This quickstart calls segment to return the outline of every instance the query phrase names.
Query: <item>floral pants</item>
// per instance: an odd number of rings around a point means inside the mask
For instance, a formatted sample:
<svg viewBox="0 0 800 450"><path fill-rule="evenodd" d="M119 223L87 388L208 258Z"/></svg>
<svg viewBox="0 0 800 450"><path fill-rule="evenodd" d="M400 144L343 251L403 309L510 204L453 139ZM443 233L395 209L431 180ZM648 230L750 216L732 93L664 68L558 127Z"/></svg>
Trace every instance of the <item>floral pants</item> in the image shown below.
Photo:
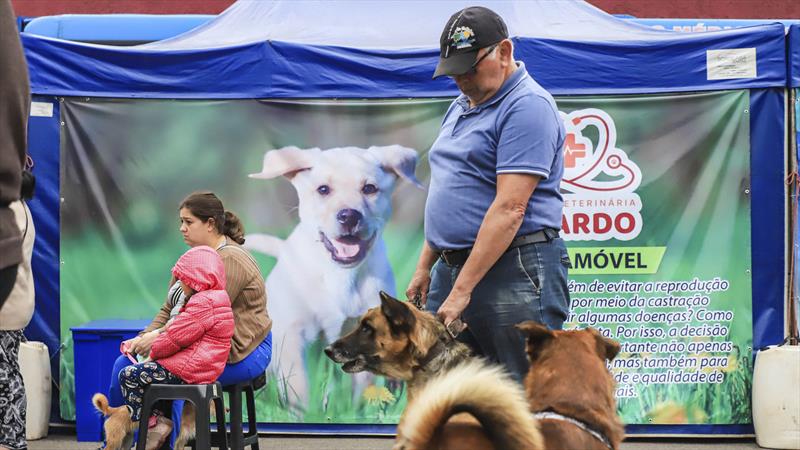
<svg viewBox="0 0 800 450"><path fill-rule="evenodd" d="M28 448L25 437L26 399L22 376L20 372L18 358L20 343L25 339L22 330L6 331L0 330L0 446L15 450Z"/></svg>
<svg viewBox="0 0 800 450"><path fill-rule="evenodd" d="M130 412L132 421L139 421L140 417L144 393L144 388L152 384L185 384L182 380L155 361L151 361L127 366L119 374L119 379L121 391L125 402Z"/></svg>

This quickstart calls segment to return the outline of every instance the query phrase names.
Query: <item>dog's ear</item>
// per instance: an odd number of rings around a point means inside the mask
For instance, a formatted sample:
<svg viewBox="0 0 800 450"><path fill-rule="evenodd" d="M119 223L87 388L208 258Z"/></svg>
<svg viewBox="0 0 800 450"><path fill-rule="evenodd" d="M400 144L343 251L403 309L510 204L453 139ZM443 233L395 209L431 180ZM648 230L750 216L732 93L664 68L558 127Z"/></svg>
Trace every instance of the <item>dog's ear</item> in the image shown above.
<svg viewBox="0 0 800 450"><path fill-rule="evenodd" d="M372 146L367 150L377 158L384 169L392 172L410 182L420 189L422 186L415 176L415 172L417 160L417 152L413 149L397 145L390 145L388 146Z"/></svg>
<svg viewBox="0 0 800 450"><path fill-rule="evenodd" d="M542 349L549 341L555 337L555 334L545 326L537 322L529 320L516 325L516 328L522 332L526 340L526 351L531 362L535 361L538 357Z"/></svg>
<svg viewBox="0 0 800 450"><path fill-rule="evenodd" d="M399 301L383 291L380 291L381 305L381 312L386 318L393 333L402 332L409 333L415 323L416 319L411 311L404 302Z"/></svg>
<svg viewBox="0 0 800 450"><path fill-rule="evenodd" d="M267 151L264 156L262 170L261 172L250 174L249 178L268 179L275 178L279 176L284 176L291 179L299 172L313 167L315 159L321 152L320 148L302 149L295 146L289 146L278 149Z"/></svg>
<svg viewBox="0 0 800 450"><path fill-rule="evenodd" d="M589 329L594 336L597 344L597 350L598 354L602 359L606 359L610 361L614 359L620 351L621 347L619 343L602 335L600 332L595 329L590 327Z"/></svg>

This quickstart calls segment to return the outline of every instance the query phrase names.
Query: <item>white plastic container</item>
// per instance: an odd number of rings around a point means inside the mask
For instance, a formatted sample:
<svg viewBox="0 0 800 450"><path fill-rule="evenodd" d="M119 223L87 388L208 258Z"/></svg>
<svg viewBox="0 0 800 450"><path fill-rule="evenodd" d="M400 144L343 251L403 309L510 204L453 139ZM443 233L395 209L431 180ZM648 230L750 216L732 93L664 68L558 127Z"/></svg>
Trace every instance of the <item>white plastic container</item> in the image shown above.
<svg viewBox="0 0 800 450"><path fill-rule="evenodd" d="M755 362L752 393L753 419L757 444L762 447L776 449L800 449L800 346L772 346L758 353Z"/></svg>
<svg viewBox="0 0 800 450"><path fill-rule="evenodd" d="M51 374L48 350L42 342L24 342L20 344L19 361L27 398L26 435L26 440L34 440L46 437L48 432L51 403Z"/></svg>

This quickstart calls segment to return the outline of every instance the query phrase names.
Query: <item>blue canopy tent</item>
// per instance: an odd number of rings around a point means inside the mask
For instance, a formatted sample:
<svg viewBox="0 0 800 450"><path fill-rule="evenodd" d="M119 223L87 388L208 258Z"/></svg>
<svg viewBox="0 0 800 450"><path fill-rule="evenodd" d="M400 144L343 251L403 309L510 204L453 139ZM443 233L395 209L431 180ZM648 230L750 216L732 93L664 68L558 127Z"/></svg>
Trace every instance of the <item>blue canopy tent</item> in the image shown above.
<svg viewBox="0 0 800 450"><path fill-rule="evenodd" d="M429 80L441 26L439 19L466 2L426 2L424 17L403 2L383 2L370 6L357 2L303 2L297 3L239 1L215 19L183 35L155 43L125 49L86 45L30 36L25 41L32 69L30 77L38 95L119 96L154 98L386 98L455 95L454 85L447 80ZM507 18L510 34L515 37L520 58L527 62L542 84L557 95L692 91L718 89L759 88L779 85L785 77L782 30L779 24L688 36L648 28L617 19L581 2L498 2L488 3ZM708 81L705 70L707 48L757 48L758 77ZM415 33L398 35L397 27L413 27ZM322 74L335 69L335 83Z"/></svg>
<svg viewBox="0 0 800 450"><path fill-rule="evenodd" d="M35 101L51 104L54 109L30 120L30 149L39 169L37 198L32 206L38 227L35 266L37 273L37 313L28 337L44 340L54 354L59 349L59 165L60 119L58 97L91 97L157 99L379 99L453 97L459 93L450 79L430 80L438 55L437 44L443 23L456 9L476 3L469 1L384 2L338 1L239 1L211 22L174 38L141 46L121 48L79 43L22 34ZM656 30L612 17L586 3L573 0L481 1L505 18L515 45L515 55L542 85L556 96L643 94L733 90L750 90L752 305L753 348L760 348L783 340L785 273L785 107L786 65L784 27L780 23L707 33L685 34ZM654 434L751 434L750 425L630 425L629 432ZM709 65L709 50L753 49L752 73L719 75ZM343 427L342 431L365 429Z"/></svg>

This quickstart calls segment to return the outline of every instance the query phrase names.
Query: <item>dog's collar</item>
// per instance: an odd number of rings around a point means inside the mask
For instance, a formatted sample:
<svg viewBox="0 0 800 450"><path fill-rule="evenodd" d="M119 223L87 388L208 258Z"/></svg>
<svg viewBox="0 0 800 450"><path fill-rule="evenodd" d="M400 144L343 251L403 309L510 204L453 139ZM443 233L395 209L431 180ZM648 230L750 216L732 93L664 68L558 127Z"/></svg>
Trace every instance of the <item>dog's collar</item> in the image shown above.
<svg viewBox="0 0 800 450"><path fill-rule="evenodd" d="M446 346L445 342L439 339L434 346L429 349L427 354L419 361L419 367L424 369L425 366L431 361L438 356L445 350Z"/></svg>
<svg viewBox="0 0 800 450"><path fill-rule="evenodd" d="M544 411L533 413L533 417L539 420L546 419L551 419L564 421L573 424L577 426L601 442L610 449L613 450L611 443L605 435L595 430L585 423L570 417L562 415L553 411L547 410L549 411Z"/></svg>

